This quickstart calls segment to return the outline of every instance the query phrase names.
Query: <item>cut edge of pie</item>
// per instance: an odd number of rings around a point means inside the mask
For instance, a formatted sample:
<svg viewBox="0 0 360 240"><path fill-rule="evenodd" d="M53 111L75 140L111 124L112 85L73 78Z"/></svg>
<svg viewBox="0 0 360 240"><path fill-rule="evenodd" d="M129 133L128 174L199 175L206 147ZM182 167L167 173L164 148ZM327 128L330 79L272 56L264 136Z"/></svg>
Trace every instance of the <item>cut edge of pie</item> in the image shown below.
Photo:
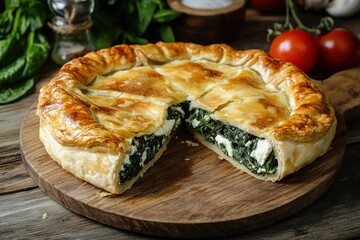
<svg viewBox="0 0 360 240"><path fill-rule="evenodd" d="M335 135L336 125L335 113L318 87L302 72L290 63L285 63L272 58L260 50L236 50L224 44L216 44L205 46L189 43L159 43L141 46L137 45L120 45L87 54L64 65L52 80L41 89L37 111L40 121L40 138L50 156L65 169L77 177L110 192L119 194L129 188L161 155L165 150L169 140L184 120L198 140L240 169L262 180L277 181L309 164L327 151Z"/></svg>

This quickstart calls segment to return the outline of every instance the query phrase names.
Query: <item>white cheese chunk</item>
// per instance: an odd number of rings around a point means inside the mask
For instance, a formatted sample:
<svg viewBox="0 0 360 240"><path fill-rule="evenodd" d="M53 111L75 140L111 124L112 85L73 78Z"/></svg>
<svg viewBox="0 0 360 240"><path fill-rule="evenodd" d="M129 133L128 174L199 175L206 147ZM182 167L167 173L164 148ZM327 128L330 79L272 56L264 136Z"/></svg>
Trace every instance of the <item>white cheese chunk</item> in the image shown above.
<svg viewBox="0 0 360 240"><path fill-rule="evenodd" d="M218 135L215 137L215 141L218 143L219 147L220 145L224 145L226 149L227 153L228 156L232 157L233 155L233 149L230 141L224 137L220 135Z"/></svg>
<svg viewBox="0 0 360 240"><path fill-rule="evenodd" d="M166 136L170 135L171 132L175 124L175 120L173 119L169 120L165 120L163 124L163 125L160 126L154 133L155 136L160 136L164 135Z"/></svg>
<svg viewBox="0 0 360 240"><path fill-rule="evenodd" d="M176 110L184 115L185 115L185 114L184 110L180 107L173 107L173 109L177 109Z"/></svg>
<svg viewBox="0 0 360 240"><path fill-rule="evenodd" d="M257 161L261 166L264 165L265 161L269 155L272 151L272 146L269 140L265 139L261 140L258 140L256 148L251 152L250 156L257 160Z"/></svg>
<svg viewBox="0 0 360 240"><path fill-rule="evenodd" d="M199 126L200 123L201 122L196 119L193 119L191 123L193 128L195 128Z"/></svg>
<svg viewBox="0 0 360 240"><path fill-rule="evenodd" d="M130 154L126 154L126 155L123 162L122 167L121 165L121 170L124 170L124 164L131 164L131 162L129 156L133 154L137 151L137 147L133 145L131 146L131 150Z"/></svg>
<svg viewBox="0 0 360 240"><path fill-rule="evenodd" d="M147 151L145 148L145 150L142 154L141 158L141 162L138 164L142 167L146 166L145 165L145 161L147 157Z"/></svg>

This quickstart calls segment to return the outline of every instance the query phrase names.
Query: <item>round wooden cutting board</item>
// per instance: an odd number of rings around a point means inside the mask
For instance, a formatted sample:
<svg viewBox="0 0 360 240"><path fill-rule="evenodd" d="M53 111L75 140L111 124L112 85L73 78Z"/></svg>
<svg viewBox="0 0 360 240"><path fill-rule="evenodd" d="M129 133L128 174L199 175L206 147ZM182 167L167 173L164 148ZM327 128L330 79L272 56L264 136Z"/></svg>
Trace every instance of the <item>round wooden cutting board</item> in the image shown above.
<svg viewBox="0 0 360 240"><path fill-rule="evenodd" d="M132 188L121 195L108 195L102 190L75 177L61 168L56 162L49 157L38 137L39 120L35 114L35 104L30 110L23 122L20 132L20 141L24 164L27 170L34 180L47 194L67 208L75 212L102 223L118 228L152 235L172 237L205 237L229 235L263 227L296 213L313 202L325 192L330 185L339 167L345 151L345 126L342 115L346 109L350 109L353 104L341 108L337 101L332 103L339 113L338 117L338 126L336 136L329 151L314 162L297 172L276 183L262 181L241 172L226 161L219 159L217 155L196 141L184 128L172 139L163 155ZM326 91L331 92L333 88L326 80L326 85L318 84ZM341 94L341 90L333 91L334 96Z"/></svg>
<svg viewBox="0 0 360 240"><path fill-rule="evenodd" d="M35 115L35 107L33 107L25 118L21 130L21 144L24 163L27 170L34 180L47 194L66 207L80 214L105 224L124 229L147 234L162 236L191 237L204 237L228 235L262 227L273 223L278 220L291 215L297 212L317 199L329 186L339 166L345 150L345 130L343 121L339 121L339 126L331 150L308 166L278 183L264 182L239 171L226 161L219 159L217 155L202 145L195 146L196 142L184 127L170 142L166 151L163 155L130 190L119 196L106 196L105 192L75 177L64 170L48 155L38 137L39 120Z"/></svg>

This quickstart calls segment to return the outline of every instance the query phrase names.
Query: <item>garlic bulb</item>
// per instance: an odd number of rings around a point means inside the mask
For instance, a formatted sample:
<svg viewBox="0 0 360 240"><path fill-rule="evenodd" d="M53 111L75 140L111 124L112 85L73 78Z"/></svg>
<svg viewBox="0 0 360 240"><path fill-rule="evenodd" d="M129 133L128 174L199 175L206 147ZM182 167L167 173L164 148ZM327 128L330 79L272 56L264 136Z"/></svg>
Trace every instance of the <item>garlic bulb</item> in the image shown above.
<svg viewBox="0 0 360 240"><path fill-rule="evenodd" d="M333 0L326 6L326 10L329 14L330 15L334 17L349 17L357 13L360 9L360 0Z"/></svg>

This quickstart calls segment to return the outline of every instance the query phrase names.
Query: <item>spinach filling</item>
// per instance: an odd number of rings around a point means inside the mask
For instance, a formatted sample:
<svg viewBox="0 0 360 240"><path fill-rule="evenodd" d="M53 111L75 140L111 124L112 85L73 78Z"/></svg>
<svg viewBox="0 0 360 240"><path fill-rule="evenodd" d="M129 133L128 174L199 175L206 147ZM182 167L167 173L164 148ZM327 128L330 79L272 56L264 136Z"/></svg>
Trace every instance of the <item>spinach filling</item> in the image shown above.
<svg viewBox="0 0 360 240"><path fill-rule="evenodd" d="M260 140L263 141L263 139L257 137L239 129L239 128L225 124L220 121L211 118L210 113L205 110L198 108L190 108L188 103L186 111L187 112L186 123L205 138L209 142L216 145L227 155L231 157L236 161L246 167L252 172L259 175L272 174L276 173L278 165L277 159L276 159L271 148L271 151L262 165L254 158L250 155L257 147Z"/></svg>
<svg viewBox="0 0 360 240"><path fill-rule="evenodd" d="M159 135L155 133L134 138L131 143L131 152L129 156L125 160L122 166L119 174L120 180L120 184L123 184L139 174L139 173L148 162L153 159L156 154L165 142L180 125L183 120L185 115L180 105L176 105L171 107L167 109L167 119L175 123L169 133L164 135Z"/></svg>
<svg viewBox="0 0 360 240"><path fill-rule="evenodd" d="M180 124L186 117L186 123L205 138L209 142L218 146L226 155L231 156L234 160L248 168L252 172L259 175L272 174L276 174L278 164L272 149L262 165L250 154L256 149L259 142L263 140L236 127L224 124L220 121L211 118L210 113L205 110L198 108L190 108L189 102L185 102L174 106L168 108L166 120L175 121L170 133L163 135L155 134L155 133L134 138L131 143L131 151L129 155L122 165L119 175L120 179L120 184L123 184L139 174L143 167L153 159L156 154L165 142L180 125ZM223 138L223 142L218 140Z"/></svg>

